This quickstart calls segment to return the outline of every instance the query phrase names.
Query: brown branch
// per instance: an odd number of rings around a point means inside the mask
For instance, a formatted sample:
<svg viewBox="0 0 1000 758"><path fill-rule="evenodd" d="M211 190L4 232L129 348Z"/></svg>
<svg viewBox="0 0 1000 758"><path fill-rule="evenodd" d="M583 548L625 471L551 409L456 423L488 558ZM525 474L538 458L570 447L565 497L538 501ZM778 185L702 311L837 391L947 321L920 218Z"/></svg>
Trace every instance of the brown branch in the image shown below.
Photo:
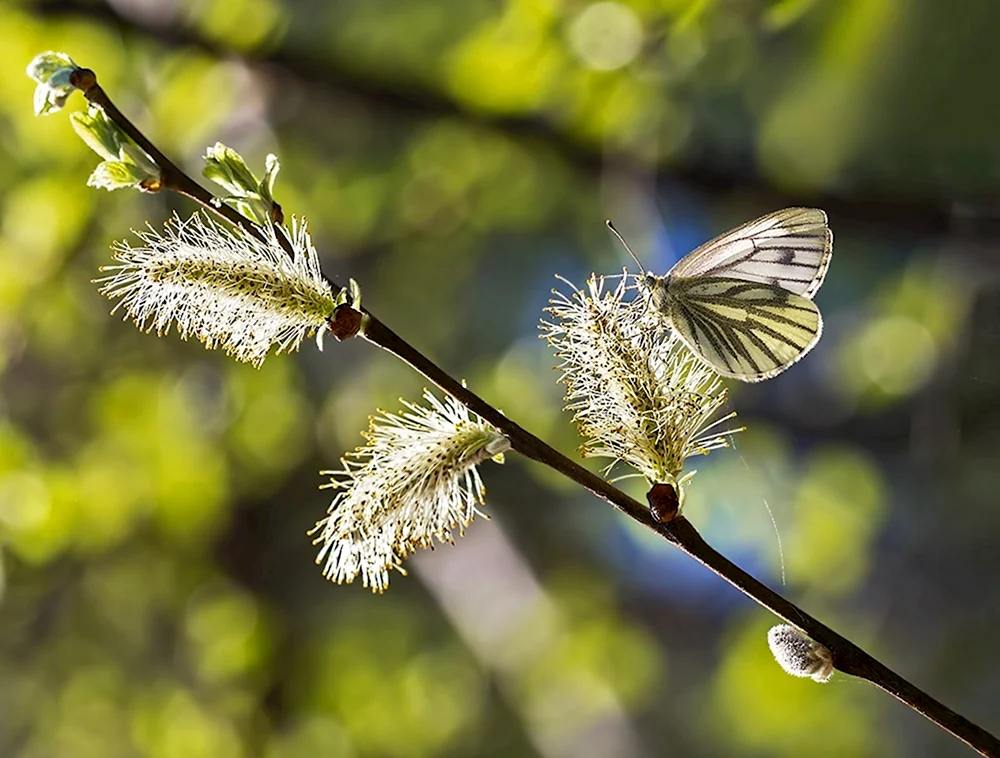
<svg viewBox="0 0 1000 758"><path fill-rule="evenodd" d="M195 181L167 157L120 111L97 81L96 75L91 69L79 68L71 76L71 83L83 92L88 101L100 107L115 124L138 146L147 153L160 170L159 184L145 190L156 192L167 189L187 197L263 242L265 239L258 226L231 207L222 202ZM279 243L291 255L292 249L289 242L284 234L276 234Z"/></svg>
<svg viewBox="0 0 1000 758"><path fill-rule="evenodd" d="M582 486L635 521L652 530L702 564L758 604L802 630L830 651L834 665L838 670L865 680L886 691L987 758L1000 758L1000 740L911 684L859 647L817 620L751 576L705 542L693 525L682 516L668 522L657 522L648 508L562 454L503 414L452 377L367 311L361 334L369 341L401 359L497 428L510 440L512 449L558 472ZM92 72L85 69L77 73L89 99L104 108L108 116L157 162L165 178L163 186L186 195L235 224L259 236L259 229L233 209L216 204L213 197L165 157L113 104L97 84ZM344 336L360 327L363 321L341 311L337 319L354 325Z"/></svg>
<svg viewBox="0 0 1000 758"><path fill-rule="evenodd" d="M117 108L97 81L96 74L90 69L82 68L75 70L71 77L71 83L83 92L88 101L100 107L115 124L138 146L148 154L160 170L160 185L149 189L153 191L172 190L193 200L205 208L221 216L234 225L238 226L262 241L263 237L259 228L232 208L217 201L215 197L191 178L168 158Z"/></svg>
<svg viewBox="0 0 1000 758"><path fill-rule="evenodd" d="M683 516L666 523L657 522L648 508L565 456L505 416L446 373L372 316L364 335L367 339L403 360L500 430L510 440L512 449L555 470L579 484L635 521L656 532L760 605L803 631L830 650L835 668L865 680L886 691L983 755L1000 758L1000 741L977 725L947 707L901 677L861 648L808 614L757 580L709 545Z"/></svg>
<svg viewBox="0 0 1000 758"><path fill-rule="evenodd" d="M996 757L1000 752L1000 741L991 734L938 701L899 675L861 648L803 611L745 572L709 545L686 519L682 517L673 522L673 531L681 549L745 594L777 615L806 632L810 637L830 649L835 668L843 673L860 678L882 689L967 744L982 755Z"/></svg>

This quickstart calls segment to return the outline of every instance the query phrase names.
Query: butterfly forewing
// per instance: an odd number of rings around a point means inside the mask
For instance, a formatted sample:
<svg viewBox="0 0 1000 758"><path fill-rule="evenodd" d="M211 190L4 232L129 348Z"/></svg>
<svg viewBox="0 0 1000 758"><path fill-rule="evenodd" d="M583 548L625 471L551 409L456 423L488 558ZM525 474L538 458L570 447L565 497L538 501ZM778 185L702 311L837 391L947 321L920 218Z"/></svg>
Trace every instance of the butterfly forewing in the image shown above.
<svg viewBox="0 0 1000 758"><path fill-rule="evenodd" d="M762 381L779 374L802 357L817 343L822 331L822 320L819 310L811 300L775 284L724 277L700 277L693 279L676 279L669 281L667 314L672 326L693 352L723 375L750 382Z"/></svg>
<svg viewBox="0 0 1000 758"><path fill-rule="evenodd" d="M706 243L683 258L669 272L670 278L709 277L731 278L777 286L811 299L824 279L832 254L832 233L827 225L827 216L823 210L808 208L787 208L751 221Z"/></svg>

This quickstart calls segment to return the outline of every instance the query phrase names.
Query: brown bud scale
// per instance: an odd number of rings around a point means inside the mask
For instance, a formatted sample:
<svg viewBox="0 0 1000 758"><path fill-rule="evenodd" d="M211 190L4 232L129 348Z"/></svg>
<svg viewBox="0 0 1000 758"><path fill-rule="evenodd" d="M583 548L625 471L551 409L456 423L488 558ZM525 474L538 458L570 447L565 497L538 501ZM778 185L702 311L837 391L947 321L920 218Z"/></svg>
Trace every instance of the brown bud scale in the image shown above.
<svg viewBox="0 0 1000 758"><path fill-rule="evenodd" d="M96 74L92 70L85 68L80 68L73 71L70 76L70 83L75 87L85 92L96 86L97 82Z"/></svg>
<svg viewBox="0 0 1000 758"><path fill-rule="evenodd" d="M663 523L671 521L677 516L680 503L678 493L674 485L666 483L656 483L649 491L646 496L650 507L650 511L654 519L658 522Z"/></svg>
<svg viewBox="0 0 1000 758"><path fill-rule="evenodd" d="M361 329L363 314L346 304L337 307L332 316L328 319L327 324L330 331L338 341L342 341L355 337Z"/></svg>

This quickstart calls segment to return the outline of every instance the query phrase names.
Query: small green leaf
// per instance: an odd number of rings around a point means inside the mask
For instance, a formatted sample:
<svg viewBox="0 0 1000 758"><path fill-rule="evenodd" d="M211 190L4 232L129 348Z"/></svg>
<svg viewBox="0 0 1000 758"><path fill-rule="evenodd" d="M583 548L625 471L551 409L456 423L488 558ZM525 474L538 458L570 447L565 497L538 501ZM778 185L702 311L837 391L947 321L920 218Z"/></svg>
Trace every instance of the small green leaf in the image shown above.
<svg viewBox="0 0 1000 758"><path fill-rule="evenodd" d="M30 62L26 69L26 74L38 83L34 95L34 110L37 115L45 115L60 110L75 87L70 81L72 74L79 68L67 54L49 51L38 55Z"/></svg>
<svg viewBox="0 0 1000 758"><path fill-rule="evenodd" d="M131 164L141 171L146 179L159 179L161 175L161 171L152 159L148 155L145 151L126 138L123 142L119 152L119 156L122 160Z"/></svg>
<svg viewBox="0 0 1000 758"><path fill-rule="evenodd" d="M138 167L133 164L121 161L104 161L97 166L89 178L87 184L92 187L113 190L125 188L139 188L142 182L149 177Z"/></svg>
<svg viewBox="0 0 1000 758"><path fill-rule="evenodd" d="M206 151L203 175L221 186L229 192L231 196L219 200L236 209L243 215L260 225L268 225L272 223L272 213L274 206L272 195L273 186L279 169L278 159L273 155L268 155L265 164L265 172L263 180L259 181L248 168L243 158L235 151L221 143L217 143Z"/></svg>
<svg viewBox="0 0 1000 758"><path fill-rule="evenodd" d="M40 83L46 83L56 74L62 70L68 68L72 70L79 68L67 54L50 51L38 54L28 65L25 71L29 77Z"/></svg>
<svg viewBox="0 0 1000 758"><path fill-rule="evenodd" d="M261 202L253 198L243 197L223 197L220 201L234 208L242 215L257 224L262 226L271 223L265 211Z"/></svg>
<svg viewBox="0 0 1000 758"><path fill-rule="evenodd" d="M351 301L351 307L357 310L361 310L361 292L360 287L356 280L352 278L349 281L349 290Z"/></svg>
<svg viewBox="0 0 1000 758"><path fill-rule="evenodd" d="M262 198L269 202L273 202L273 190L276 178L280 168L280 164L276 155L272 154L267 154L265 161L265 172L263 180L259 183L258 192Z"/></svg>
<svg viewBox="0 0 1000 758"><path fill-rule="evenodd" d="M70 119L72 125L78 136L95 152L105 160L116 160L120 158L122 135L117 126L109 120L101 109L92 105L88 112L78 112L71 114Z"/></svg>
<svg viewBox="0 0 1000 758"><path fill-rule="evenodd" d="M127 136L106 114L101 108L92 105L88 112L73 113L70 117L73 128L88 146L104 159L88 180L88 186L101 187L110 190L126 187L139 187L141 182L159 179L161 172L152 159Z"/></svg>
<svg viewBox="0 0 1000 758"><path fill-rule="evenodd" d="M209 147L204 158L207 164L202 174L219 184L234 196L244 196L250 194L256 194L258 185L256 178L247 167L243 158L235 151L218 141L213 147Z"/></svg>
<svg viewBox="0 0 1000 758"><path fill-rule="evenodd" d="M228 175L218 164L210 163L204 167L202 172L204 177L223 186L225 186L228 181Z"/></svg>

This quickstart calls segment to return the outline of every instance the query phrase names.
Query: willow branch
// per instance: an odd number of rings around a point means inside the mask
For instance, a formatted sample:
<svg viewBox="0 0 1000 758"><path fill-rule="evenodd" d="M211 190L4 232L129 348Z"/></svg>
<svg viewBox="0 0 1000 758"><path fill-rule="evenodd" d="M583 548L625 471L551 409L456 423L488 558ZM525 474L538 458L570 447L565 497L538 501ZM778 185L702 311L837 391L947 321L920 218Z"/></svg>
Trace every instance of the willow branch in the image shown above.
<svg viewBox="0 0 1000 758"><path fill-rule="evenodd" d="M682 516L666 523L655 521L648 508L559 452L508 418L453 378L375 318L371 318L364 337L400 358L499 429L511 442L512 449L555 470L584 487L635 521L656 532L758 604L800 629L830 650L835 668L865 680L886 691L983 755L995 758L1000 755L1000 741L978 726L933 698L897 674L861 648L810 615L753 577L709 545L690 522Z"/></svg>
<svg viewBox="0 0 1000 758"><path fill-rule="evenodd" d="M583 487L641 525L652 530L706 567L755 602L806 633L813 639L829 649L836 670L865 680L884 690L984 756L1000 758L1000 740L907 681L865 651L760 582L709 545L686 518L680 516L669 522L659 522L650 514L650 509L570 459L522 427L464 386L367 311L364 330L356 332L361 319L349 317L353 310L343 305L348 311L347 321L355 325L351 333L359 333L370 342L398 357L501 431L510 441L512 449L531 459L549 467ZM162 173L164 187L193 199L205 208L258 237L262 236L258 228L234 209L222 204L162 154L114 105L97 83L93 72L82 68L81 87L89 100L103 108L108 116L156 162Z"/></svg>
<svg viewBox="0 0 1000 758"><path fill-rule="evenodd" d="M95 73L91 69L82 68L75 71L71 79L72 83L83 92L88 101L100 107L112 121L150 157L160 170L160 185L146 189L150 191L171 190L195 201L204 208L221 217L231 224L240 228L263 242L265 238L257 226L233 208L218 200L214 195L199 184L162 153L117 107L99 84ZM276 238L289 255L292 251L285 236L278 234Z"/></svg>

